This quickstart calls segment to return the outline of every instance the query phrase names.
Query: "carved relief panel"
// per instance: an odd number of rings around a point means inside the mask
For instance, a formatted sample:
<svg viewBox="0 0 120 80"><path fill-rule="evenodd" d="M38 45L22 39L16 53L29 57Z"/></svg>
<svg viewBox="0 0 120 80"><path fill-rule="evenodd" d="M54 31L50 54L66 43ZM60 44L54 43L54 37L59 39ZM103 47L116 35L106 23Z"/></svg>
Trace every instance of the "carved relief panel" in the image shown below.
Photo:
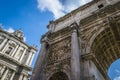
<svg viewBox="0 0 120 80"><path fill-rule="evenodd" d="M52 70L57 69L58 69L66 67L68 65L70 65L70 60L71 46L71 42L70 38L66 38L68 39L65 39L56 43L54 43L51 47L51 51L48 56L48 60L47 64L46 68L47 66L47 71L50 69L54 69Z"/></svg>

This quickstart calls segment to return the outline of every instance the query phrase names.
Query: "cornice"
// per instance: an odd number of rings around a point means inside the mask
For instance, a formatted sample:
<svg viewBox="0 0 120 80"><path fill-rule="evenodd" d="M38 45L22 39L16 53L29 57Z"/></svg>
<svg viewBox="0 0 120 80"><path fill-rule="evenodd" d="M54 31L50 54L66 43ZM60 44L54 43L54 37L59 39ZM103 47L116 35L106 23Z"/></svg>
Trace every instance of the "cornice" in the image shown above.
<svg viewBox="0 0 120 80"><path fill-rule="evenodd" d="M77 14L77 12L78 12L85 9L99 1L100 0L94 0L90 2L82 6L81 6L78 8L74 10L62 17L54 21L56 24L68 18L68 17L72 17L70 16Z"/></svg>
<svg viewBox="0 0 120 80"><path fill-rule="evenodd" d="M90 25L104 19L109 17L110 15L110 17L113 16L115 17L115 14L120 13L120 9L119 6L120 2L117 3L113 5L109 5L101 9L97 10L94 12L89 16L81 20L79 24L81 26L85 26Z"/></svg>
<svg viewBox="0 0 120 80"><path fill-rule="evenodd" d="M72 23L64 28L54 32L49 32L49 31L45 34L43 35L40 42L43 43L41 42L46 42L46 38L48 43L49 42L51 44L55 43L62 40L67 38L70 37L71 37L71 33L75 30L76 30L78 34L78 29L79 27L77 23L75 22Z"/></svg>

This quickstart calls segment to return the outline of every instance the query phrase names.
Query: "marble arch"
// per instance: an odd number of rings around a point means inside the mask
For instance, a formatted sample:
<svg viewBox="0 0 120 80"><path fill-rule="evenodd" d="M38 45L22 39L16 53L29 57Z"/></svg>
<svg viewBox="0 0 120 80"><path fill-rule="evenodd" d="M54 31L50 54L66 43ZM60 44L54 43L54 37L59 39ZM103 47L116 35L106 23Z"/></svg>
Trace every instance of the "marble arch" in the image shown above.
<svg viewBox="0 0 120 80"><path fill-rule="evenodd" d="M120 52L120 1L118 0L94 0L84 5L64 16L54 21L50 21L49 25L47 26L48 30L48 32L42 36L41 41L41 47L40 51L35 67L33 71L33 76L32 74L31 80L47 80L46 77L49 77L55 73L64 70L66 70L68 75L70 76L69 80L110 80L107 74L108 67L109 67L112 62L120 57L119 50ZM46 45L51 45L47 48L46 50Z"/></svg>

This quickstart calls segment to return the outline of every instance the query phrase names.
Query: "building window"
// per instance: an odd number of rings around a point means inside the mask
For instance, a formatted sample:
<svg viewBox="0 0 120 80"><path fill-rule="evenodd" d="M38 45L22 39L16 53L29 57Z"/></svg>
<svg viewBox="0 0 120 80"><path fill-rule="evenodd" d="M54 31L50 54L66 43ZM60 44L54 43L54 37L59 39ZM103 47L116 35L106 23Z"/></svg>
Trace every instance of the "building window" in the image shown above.
<svg viewBox="0 0 120 80"><path fill-rule="evenodd" d="M12 47L8 47L5 53L8 54L10 54L11 53L13 48Z"/></svg>

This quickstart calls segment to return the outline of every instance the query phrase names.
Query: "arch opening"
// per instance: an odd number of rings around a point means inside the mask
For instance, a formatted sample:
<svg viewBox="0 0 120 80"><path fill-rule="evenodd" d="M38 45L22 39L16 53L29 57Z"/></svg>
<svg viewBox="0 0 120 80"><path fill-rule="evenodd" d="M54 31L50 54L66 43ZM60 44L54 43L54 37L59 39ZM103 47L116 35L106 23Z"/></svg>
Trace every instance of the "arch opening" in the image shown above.
<svg viewBox="0 0 120 80"><path fill-rule="evenodd" d="M103 31L95 38L93 43L92 44L91 49L94 54L94 55L96 59L96 63L95 63L99 70L105 78L106 79L108 79L109 80L108 71L109 68L112 63L116 60L120 58L120 32L119 34L120 30L120 24L117 24L117 26L113 24L111 25L109 26L111 27L108 27Z"/></svg>
<svg viewBox="0 0 120 80"><path fill-rule="evenodd" d="M111 64L108 70L108 76L109 76L111 80L119 80L120 78L120 58L118 59Z"/></svg>
<svg viewBox="0 0 120 80"><path fill-rule="evenodd" d="M57 72L55 73L51 76L49 80L69 80L67 75L63 72Z"/></svg>

